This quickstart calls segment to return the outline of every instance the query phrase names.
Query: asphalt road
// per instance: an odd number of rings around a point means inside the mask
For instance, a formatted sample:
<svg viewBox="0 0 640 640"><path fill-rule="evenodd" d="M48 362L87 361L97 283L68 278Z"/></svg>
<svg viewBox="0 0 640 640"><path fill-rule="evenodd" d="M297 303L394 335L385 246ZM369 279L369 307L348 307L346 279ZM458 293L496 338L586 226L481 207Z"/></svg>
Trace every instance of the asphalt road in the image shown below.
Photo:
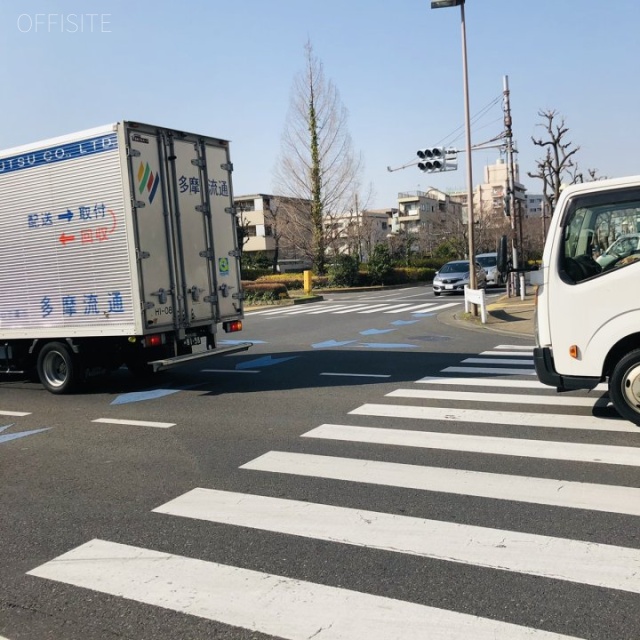
<svg viewBox="0 0 640 640"><path fill-rule="evenodd" d="M444 320L462 305L462 298L433 297L428 287L377 292L327 295L322 303L249 312L241 338L255 342L252 350L161 374L151 385L136 383L125 370L93 382L82 395L55 397L25 379L0 378L0 478L1 482L0 635L11 640L70 639L294 638L386 640L390 638L542 638L637 639L640 634L640 430L619 419L607 403L606 392L558 394L537 385L531 362L531 339L466 330Z"/></svg>

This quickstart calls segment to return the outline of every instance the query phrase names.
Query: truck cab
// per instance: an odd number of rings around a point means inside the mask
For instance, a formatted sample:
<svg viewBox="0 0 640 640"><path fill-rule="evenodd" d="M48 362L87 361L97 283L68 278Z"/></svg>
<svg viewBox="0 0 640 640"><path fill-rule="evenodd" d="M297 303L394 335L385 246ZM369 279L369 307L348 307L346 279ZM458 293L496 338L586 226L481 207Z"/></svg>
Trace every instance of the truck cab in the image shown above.
<svg viewBox="0 0 640 640"><path fill-rule="evenodd" d="M637 290L640 277L640 176L586 183L569 187L562 192L556 207L545 245L537 292L535 365L539 380L561 391L575 389L591 389L603 381L608 381L610 397L620 415L640 426L640 297Z"/></svg>

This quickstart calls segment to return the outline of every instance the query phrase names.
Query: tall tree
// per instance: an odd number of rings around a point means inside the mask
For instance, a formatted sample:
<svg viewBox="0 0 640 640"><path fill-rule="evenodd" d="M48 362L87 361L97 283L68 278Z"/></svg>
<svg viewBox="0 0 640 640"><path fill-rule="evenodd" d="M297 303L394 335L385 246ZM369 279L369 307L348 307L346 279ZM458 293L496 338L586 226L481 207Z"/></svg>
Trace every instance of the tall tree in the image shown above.
<svg viewBox="0 0 640 640"><path fill-rule="evenodd" d="M294 79L289 110L282 136L281 151L275 171L275 187L280 193L294 199L301 204L287 221L287 234L297 247L313 260L315 270L322 275L326 270L327 237L324 224L327 214L335 216L347 211L359 189L362 166L361 159L354 154L350 135L347 128L347 111L334 84L325 78L322 62L314 55L311 42L305 44L305 67ZM310 203L306 208L302 203Z"/></svg>
<svg viewBox="0 0 640 640"><path fill-rule="evenodd" d="M570 148L574 144L566 139L569 130L565 123L565 119L554 110L542 110L537 113L543 121L541 125L546 131L546 138L536 138L532 136L532 142L545 150L545 156L537 161L537 172L528 172L528 177L541 179L543 183L543 193L544 199L552 211L559 197L564 179L574 180L570 173L575 164L573 157L581 147Z"/></svg>

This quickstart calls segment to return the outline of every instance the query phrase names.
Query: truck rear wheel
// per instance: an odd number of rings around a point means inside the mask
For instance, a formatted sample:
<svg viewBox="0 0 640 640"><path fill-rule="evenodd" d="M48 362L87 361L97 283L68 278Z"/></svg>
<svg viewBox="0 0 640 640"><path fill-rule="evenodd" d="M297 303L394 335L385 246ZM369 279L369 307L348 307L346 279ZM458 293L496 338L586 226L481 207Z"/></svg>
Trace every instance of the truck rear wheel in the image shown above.
<svg viewBox="0 0 640 640"><path fill-rule="evenodd" d="M609 379L609 394L617 411L626 419L640 427L640 348L625 355L616 365Z"/></svg>
<svg viewBox="0 0 640 640"><path fill-rule="evenodd" d="M81 368L75 356L67 344L60 342L52 342L45 345L39 353L37 361L37 373L41 383L50 393L61 394L70 392L79 384L81 373Z"/></svg>

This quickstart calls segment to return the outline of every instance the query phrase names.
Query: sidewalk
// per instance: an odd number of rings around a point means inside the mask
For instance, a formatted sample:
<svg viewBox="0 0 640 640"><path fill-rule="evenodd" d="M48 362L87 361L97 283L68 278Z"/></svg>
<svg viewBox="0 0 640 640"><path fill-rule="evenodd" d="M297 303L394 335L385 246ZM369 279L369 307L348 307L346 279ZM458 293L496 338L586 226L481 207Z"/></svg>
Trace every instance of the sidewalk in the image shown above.
<svg viewBox="0 0 640 640"><path fill-rule="evenodd" d="M458 325L477 330L492 331L499 333L534 338L535 295L531 286L529 290L525 296L524 300L517 296L510 297L506 294L487 305L487 323L483 324L480 317L475 317L459 309L452 313L451 317Z"/></svg>

